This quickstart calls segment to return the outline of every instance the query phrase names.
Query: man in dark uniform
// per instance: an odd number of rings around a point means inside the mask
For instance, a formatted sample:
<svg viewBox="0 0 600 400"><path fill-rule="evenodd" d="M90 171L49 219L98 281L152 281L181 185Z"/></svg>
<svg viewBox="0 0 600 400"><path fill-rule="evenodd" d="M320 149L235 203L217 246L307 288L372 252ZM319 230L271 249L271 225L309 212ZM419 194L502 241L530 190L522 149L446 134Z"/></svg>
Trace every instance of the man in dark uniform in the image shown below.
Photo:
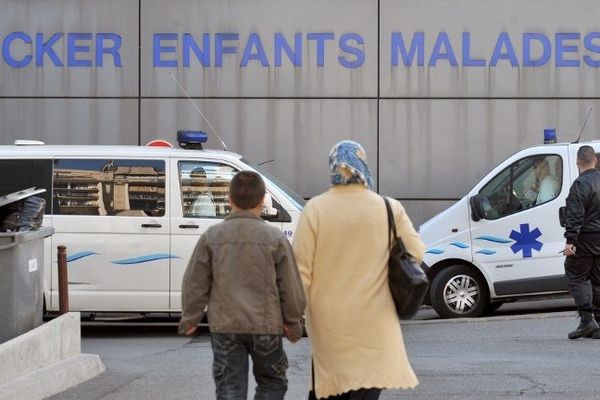
<svg viewBox="0 0 600 400"><path fill-rule="evenodd" d="M566 200L566 230L564 235L566 239L566 244L564 250L565 258L565 270L570 292L576 303L581 320L577 329L568 335L569 339L575 339L583 337L591 337L600 339L600 328L598 324L600 320L600 172L596 167L596 157L593 147L585 145L579 148L577 155L577 166L580 173L579 177L573 182Z"/></svg>

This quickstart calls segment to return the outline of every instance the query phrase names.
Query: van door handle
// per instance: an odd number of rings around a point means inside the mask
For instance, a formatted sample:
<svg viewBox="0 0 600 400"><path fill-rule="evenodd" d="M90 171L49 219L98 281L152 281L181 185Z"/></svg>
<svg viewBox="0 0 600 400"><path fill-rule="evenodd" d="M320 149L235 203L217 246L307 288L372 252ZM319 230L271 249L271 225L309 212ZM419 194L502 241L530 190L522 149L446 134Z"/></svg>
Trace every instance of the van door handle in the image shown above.
<svg viewBox="0 0 600 400"><path fill-rule="evenodd" d="M195 229L199 228L199 225L193 224L183 224L178 226L180 227L178 228L189 229Z"/></svg>
<svg viewBox="0 0 600 400"><path fill-rule="evenodd" d="M163 226L160 224L152 223L150 224L142 224L141 226L144 228L159 228Z"/></svg>

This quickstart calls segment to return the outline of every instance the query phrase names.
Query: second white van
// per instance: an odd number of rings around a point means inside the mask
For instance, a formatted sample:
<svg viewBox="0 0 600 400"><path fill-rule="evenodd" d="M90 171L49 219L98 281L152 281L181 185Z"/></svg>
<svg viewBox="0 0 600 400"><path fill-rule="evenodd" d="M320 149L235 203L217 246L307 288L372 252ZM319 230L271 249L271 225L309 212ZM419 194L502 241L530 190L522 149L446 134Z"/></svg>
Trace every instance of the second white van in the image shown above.
<svg viewBox="0 0 600 400"><path fill-rule="evenodd" d="M592 146L596 153L600 152L600 142L539 145L520 151L499 164L464 197L450 208L434 217L420 227L420 234L427 246L423 265L431 282L429 301L441 317L475 317L497 308L505 302L523 298L567 293L567 284L564 272L564 256L561 252L565 245L564 230L559 221L559 209L563 206L572 182L577 178L576 155L578 148L585 144Z"/></svg>

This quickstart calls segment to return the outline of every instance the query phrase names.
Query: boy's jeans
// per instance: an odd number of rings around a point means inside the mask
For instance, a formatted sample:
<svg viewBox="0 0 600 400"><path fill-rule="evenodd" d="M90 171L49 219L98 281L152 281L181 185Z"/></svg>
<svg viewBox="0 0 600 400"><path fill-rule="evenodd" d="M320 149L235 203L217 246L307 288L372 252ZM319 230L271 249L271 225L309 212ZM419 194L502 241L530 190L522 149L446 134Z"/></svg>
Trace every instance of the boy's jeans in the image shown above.
<svg viewBox="0 0 600 400"><path fill-rule="evenodd" d="M283 400L287 389L286 371L289 363L283 349L282 336L276 335L234 334L212 333L211 338L214 356L213 369L213 377L215 381L217 400L247 400L248 378L248 370L249 366L248 355L252 356L253 371L257 384L254 400Z"/></svg>

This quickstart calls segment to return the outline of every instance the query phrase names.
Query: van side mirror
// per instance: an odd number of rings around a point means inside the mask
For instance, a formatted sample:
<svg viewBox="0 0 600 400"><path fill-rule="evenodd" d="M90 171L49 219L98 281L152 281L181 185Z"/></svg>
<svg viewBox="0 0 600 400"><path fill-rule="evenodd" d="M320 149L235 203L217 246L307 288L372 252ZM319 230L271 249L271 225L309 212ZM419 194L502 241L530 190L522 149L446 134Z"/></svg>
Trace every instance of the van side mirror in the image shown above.
<svg viewBox="0 0 600 400"><path fill-rule="evenodd" d="M472 220L476 222L482 219L485 219L485 213L483 204L482 195L476 194L469 199L470 206L471 210L471 216Z"/></svg>
<svg viewBox="0 0 600 400"><path fill-rule="evenodd" d="M566 227L566 210L567 212L566 206L563 206L559 208L559 222L561 227Z"/></svg>

